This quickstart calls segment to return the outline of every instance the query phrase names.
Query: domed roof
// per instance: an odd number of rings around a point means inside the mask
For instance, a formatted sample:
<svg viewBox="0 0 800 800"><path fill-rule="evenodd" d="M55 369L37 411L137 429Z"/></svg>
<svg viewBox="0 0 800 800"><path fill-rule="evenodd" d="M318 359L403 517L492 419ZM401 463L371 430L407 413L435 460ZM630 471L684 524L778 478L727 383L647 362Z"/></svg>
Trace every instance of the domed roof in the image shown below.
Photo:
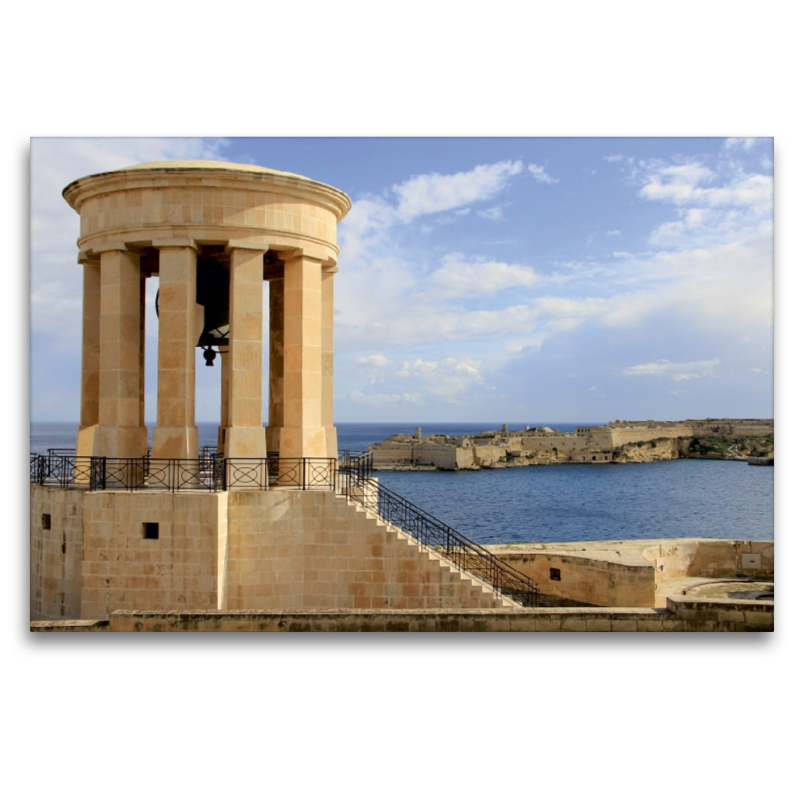
<svg viewBox="0 0 800 800"><path fill-rule="evenodd" d="M290 176L299 178L304 177L292 173L280 171L253 164L243 164L231 162L207 160L170 160L149 162L132 165L113 171L118 172L153 169L219 169Z"/></svg>
<svg viewBox="0 0 800 800"><path fill-rule="evenodd" d="M212 180L249 181L268 184L273 183L279 186L282 192L303 194L310 192L330 204L339 221L351 210L351 199L342 191L326 184L298 174L267 168L259 165L210 160L170 160L141 163L87 176L73 181L61 193L72 208L80 212L80 206L85 198L92 194L106 190L120 180L125 180L124 173L132 173L128 179L137 183L155 180L180 181L187 177L186 172L201 170L216 171L216 176L208 175ZM230 176L220 175L219 172L229 172ZM251 179L241 173L250 173Z"/></svg>

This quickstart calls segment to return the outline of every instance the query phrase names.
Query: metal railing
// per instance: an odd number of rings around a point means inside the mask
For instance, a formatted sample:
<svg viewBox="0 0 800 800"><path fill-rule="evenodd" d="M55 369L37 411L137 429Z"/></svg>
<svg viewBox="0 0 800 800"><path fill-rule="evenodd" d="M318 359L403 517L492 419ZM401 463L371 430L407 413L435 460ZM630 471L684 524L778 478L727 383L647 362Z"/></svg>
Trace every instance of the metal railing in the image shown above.
<svg viewBox="0 0 800 800"><path fill-rule="evenodd" d="M337 458L281 458L272 452L265 458L224 458L213 452L207 452L197 459L176 459L154 458L148 455L138 458L113 458L94 456L78 456L60 451L30 455L30 481L35 484L96 491L110 489L127 491L156 490L173 492L188 491L266 490L272 487L307 490L332 490L336 488Z"/></svg>
<svg viewBox="0 0 800 800"><path fill-rule="evenodd" d="M346 485L356 485L373 476L374 472L373 461L373 454L370 452L366 452L346 450L339 450L338 470L342 479Z"/></svg>
<svg viewBox="0 0 800 800"><path fill-rule="evenodd" d="M538 600L538 590L535 583L525 575L502 561L486 549L471 541L451 527L416 506L398 494L383 486L371 476L371 452L362 466L351 462L350 469L342 474L341 492L385 521L400 528L422 544L432 549L459 568L471 574L493 587L496 595L510 597L526 607L536 607Z"/></svg>

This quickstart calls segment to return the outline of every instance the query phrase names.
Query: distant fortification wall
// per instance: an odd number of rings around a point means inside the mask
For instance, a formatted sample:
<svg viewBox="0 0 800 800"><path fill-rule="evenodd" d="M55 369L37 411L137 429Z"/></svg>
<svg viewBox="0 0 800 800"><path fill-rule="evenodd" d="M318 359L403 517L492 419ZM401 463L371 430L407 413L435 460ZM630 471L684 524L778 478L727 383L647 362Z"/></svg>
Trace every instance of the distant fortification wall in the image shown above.
<svg viewBox="0 0 800 800"><path fill-rule="evenodd" d="M676 422L650 420L637 422L618 420L606 426L579 426L572 432L559 432L543 427L510 433L505 425L502 431L487 432L478 436L447 437L440 435L422 437L419 432L413 437L397 434L382 442L369 446L376 469L409 468L436 468L446 470L557 463L647 462L689 457L718 457L741 458L750 454L771 454L769 444L735 443L735 438L772 436L774 429L770 420L708 420ZM703 438L703 443L689 446L690 439Z"/></svg>

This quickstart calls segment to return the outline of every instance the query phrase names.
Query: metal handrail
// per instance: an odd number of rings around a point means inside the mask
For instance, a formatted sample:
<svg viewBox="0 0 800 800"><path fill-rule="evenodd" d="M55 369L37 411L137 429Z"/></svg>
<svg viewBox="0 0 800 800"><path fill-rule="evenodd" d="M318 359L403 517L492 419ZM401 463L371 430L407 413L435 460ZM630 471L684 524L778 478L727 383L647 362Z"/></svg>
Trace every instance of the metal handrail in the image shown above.
<svg viewBox="0 0 800 800"><path fill-rule="evenodd" d="M507 596L528 607L537 606L538 590L535 583L525 575L502 561L483 547L469 540L450 526L429 514L395 492L381 485L372 477L361 478L358 470L354 469L345 476L344 493L356 502L385 521L400 528L422 544L431 548L458 567L492 586L497 596Z"/></svg>
<svg viewBox="0 0 800 800"><path fill-rule="evenodd" d="M330 458L283 458L271 453L267 458L224 458L213 452L197 459L179 459L153 458L149 455L136 458L116 458L55 453L46 455L30 454L30 481L35 484L94 490L112 489L127 491L146 490L187 491L264 490L276 486L305 490L332 490L336 488L337 460Z"/></svg>

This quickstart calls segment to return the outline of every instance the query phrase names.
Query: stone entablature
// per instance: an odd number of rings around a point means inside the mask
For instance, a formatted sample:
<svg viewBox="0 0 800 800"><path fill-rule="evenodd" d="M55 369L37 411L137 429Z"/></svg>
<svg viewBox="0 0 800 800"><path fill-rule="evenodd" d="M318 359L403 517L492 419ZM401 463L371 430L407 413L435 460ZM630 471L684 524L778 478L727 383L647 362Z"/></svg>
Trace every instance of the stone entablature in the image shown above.
<svg viewBox="0 0 800 800"><path fill-rule="evenodd" d="M258 166L209 161L167 161L141 164L76 180L64 189L64 198L81 216L79 248L86 253L101 252L104 247L121 241L135 247L149 246L157 239L193 239L201 244L224 244L235 241L269 245L268 249L285 250L300 247L307 256L335 264L337 259L336 226L351 207L349 197L337 189L305 177Z"/></svg>

